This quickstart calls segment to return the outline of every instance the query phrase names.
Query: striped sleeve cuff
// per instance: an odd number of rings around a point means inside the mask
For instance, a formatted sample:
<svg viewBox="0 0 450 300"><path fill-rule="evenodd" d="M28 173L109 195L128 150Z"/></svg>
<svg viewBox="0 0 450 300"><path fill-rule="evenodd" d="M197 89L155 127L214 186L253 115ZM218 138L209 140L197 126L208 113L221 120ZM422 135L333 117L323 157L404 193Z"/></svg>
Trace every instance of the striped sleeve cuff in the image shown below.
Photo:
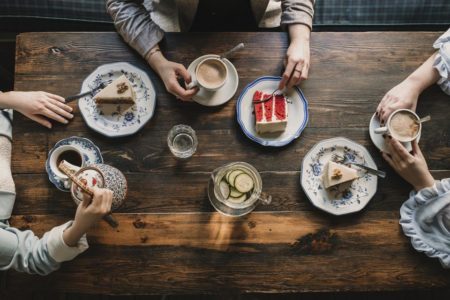
<svg viewBox="0 0 450 300"><path fill-rule="evenodd" d="M47 248L50 255L56 262L60 263L66 261L72 260L78 255L87 250L89 246L87 242L86 235L83 236L75 247L70 247L64 242L63 238L63 234L64 230L71 226L73 222L71 221L64 224L53 228L49 233L47 241Z"/></svg>

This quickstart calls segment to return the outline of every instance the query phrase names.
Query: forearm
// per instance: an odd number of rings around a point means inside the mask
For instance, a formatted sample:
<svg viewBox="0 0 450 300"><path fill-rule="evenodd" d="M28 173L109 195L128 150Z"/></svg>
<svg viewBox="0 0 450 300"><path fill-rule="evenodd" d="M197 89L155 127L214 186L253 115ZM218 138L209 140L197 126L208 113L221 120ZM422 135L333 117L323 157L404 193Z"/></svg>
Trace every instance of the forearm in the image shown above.
<svg viewBox="0 0 450 300"><path fill-rule="evenodd" d="M300 24L304 25L310 29L312 28L312 21L314 14L314 6L315 0L282 0L281 3L282 12L281 21L281 25L283 26L295 24Z"/></svg>
<svg viewBox="0 0 450 300"><path fill-rule="evenodd" d="M435 53L427 59L424 63L411 74L407 77L406 81L411 82L413 87L416 88L419 94L427 88L438 81L439 77L439 73L437 71L433 66L434 61L437 53Z"/></svg>
<svg viewBox="0 0 450 300"><path fill-rule="evenodd" d="M108 13L111 15L118 33L122 36L124 40L140 54L145 58L148 53L163 37L164 33L158 25L150 18L150 14L145 8L140 1L108 0L106 5Z"/></svg>
<svg viewBox="0 0 450 300"><path fill-rule="evenodd" d="M85 237L79 239L75 247L69 247L63 240L62 235L63 231L70 223L55 227L40 239L30 230L23 231L10 227L6 224L0 222L0 270L14 269L18 271L33 274L45 275L59 268L61 262L73 259L77 255L85 251L88 247Z"/></svg>

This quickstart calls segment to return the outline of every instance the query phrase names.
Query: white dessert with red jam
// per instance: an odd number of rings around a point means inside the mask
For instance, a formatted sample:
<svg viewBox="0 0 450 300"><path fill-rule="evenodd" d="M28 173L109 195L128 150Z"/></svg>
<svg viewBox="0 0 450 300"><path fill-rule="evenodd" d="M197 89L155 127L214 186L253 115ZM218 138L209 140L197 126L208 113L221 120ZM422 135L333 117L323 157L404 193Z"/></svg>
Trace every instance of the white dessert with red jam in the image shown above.
<svg viewBox="0 0 450 300"><path fill-rule="evenodd" d="M287 102L286 98L282 95L276 95L266 94L261 91L256 91L253 96L253 101L255 114L256 126L256 131L261 134L261 133L280 132L285 130L287 125L288 117L288 109ZM266 99L270 99L269 100L262 102L261 101Z"/></svg>

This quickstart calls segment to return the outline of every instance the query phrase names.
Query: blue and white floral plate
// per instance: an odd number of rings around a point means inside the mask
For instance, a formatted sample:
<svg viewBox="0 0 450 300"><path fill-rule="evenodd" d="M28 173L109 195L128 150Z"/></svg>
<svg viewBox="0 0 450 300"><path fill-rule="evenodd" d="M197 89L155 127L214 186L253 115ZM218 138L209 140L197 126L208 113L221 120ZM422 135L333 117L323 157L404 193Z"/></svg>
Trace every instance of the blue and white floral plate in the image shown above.
<svg viewBox="0 0 450 300"><path fill-rule="evenodd" d="M87 96L79 100L78 103L81 113L85 121L90 128L108 137L119 137L131 135L135 133L145 125L152 117L154 112L156 100L156 92L150 79L146 73L133 65L122 62L107 64L100 66L87 77L82 84L81 93L91 90L99 86L101 82L109 84L117 78L124 74L132 84L136 95L136 103L130 106L129 104L111 105L97 105L91 96Z"/></svg>
<svg viewBox="0 0 450 300"><path fill-rule="evenodd" d="M69 192L71 189L66 188L63 181L51 170L50 165L50 158L53 152L59 147L65 145L70 145L78 148L83 155L84 160L86 165L103 163L103 158L100 150L91 140L81 137L73 136L68 138L63 139L57 142L53 148L49 151L45 166L49 179L58 189L65 192Z"/></svg>
<svg viewBox="0 0 450 300"><path fill-rule="evenodd" d="M350 185L339 185L326 190L322 184L322 178L323 170L328 161L332 160L332 155L335 153L345 157L349 160L358 163L366 165L372 168L377 169L375 162L365 147L351 140L342 137L338 137L324 140L316 144L305 156L302 163L301 176L300 180L302 188L313 205L322 210L334 215L343 215L360 211L364 208L375 194L377 189L377 177L367 173L363 176L355 180Z"/></svg>
<svg viewBox="0 0 450 300"><path fill-rule="evenodd" d="M253 103L253 95L257 90L262 91L267 93L271 93L278 88L281 77L273 76L264 76L257 79L246 86L238 98L236 106L237 112L237 120L245 135L250 139L264 146L280 147L288 144L300 136L308 121L308 103L301 90L297 87L290 89L285 92L285 96L291 101L288 104L288 119L287 126L284 132L280 133L274 133L260 134L256 132L255 125L255 117Z"/></svg>

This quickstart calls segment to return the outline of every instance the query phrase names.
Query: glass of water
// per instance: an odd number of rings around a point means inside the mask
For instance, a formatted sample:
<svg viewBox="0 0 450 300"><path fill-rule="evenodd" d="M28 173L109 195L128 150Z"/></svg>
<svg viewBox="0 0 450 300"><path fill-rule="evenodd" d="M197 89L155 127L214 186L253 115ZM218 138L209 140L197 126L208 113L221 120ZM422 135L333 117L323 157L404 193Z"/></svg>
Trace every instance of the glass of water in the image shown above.
<svg viewBox="0 0 450 300"><path fill-rule="evenodd" d="M182 159L186 159L191 157L196 151L198 143L196 134L194 130L189 126L180 124L181 125L176 125L170 129L167 139L168 146L173 155L177 158Z"/></svg>

